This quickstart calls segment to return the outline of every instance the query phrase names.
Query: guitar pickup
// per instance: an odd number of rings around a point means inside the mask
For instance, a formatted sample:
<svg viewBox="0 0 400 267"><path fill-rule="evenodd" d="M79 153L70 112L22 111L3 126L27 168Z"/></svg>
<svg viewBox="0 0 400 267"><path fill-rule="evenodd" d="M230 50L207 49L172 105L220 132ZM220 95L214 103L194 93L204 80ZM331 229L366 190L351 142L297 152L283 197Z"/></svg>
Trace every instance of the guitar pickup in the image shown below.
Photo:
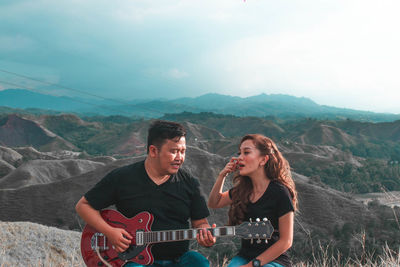
<svg viewBox="0 0 400 267"><path fill-rule="evenodd" d="M140 230L136 232L136 246L140 246L144 245L144 231L142 230Z"/></svg>

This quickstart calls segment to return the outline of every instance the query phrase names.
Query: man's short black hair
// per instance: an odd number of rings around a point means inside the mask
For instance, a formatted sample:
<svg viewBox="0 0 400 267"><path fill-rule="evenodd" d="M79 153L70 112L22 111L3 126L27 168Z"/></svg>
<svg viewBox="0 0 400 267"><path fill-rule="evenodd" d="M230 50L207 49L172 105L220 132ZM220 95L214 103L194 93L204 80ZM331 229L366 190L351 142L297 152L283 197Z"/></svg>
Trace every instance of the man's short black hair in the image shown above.
<svg viewBox="0 0 400 267"><path fill-rule="evenodd" d="M150 145L155 145L159 150L161 147L168 139L171 140L178 138L178 139L186 136L186 131L182 125L178 123L169 121L159 120L155 120L157 121L152 122L150 126L148 131L147 146L147 152L149 152Z"/></svg>

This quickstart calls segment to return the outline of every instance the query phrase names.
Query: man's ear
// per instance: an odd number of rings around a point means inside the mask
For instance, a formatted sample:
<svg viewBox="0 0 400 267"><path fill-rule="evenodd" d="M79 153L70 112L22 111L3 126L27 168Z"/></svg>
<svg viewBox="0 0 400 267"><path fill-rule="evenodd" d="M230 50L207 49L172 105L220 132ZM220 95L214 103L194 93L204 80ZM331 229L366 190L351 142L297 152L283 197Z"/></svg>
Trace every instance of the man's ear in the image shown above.
<svg viewBox="0 0 400 267"><path fill-rule="evenodd" d="M153 158L157 157L158 153L159 152L157 147L153 145L151 145L150 144L149 149L148 155Z"/></svg>

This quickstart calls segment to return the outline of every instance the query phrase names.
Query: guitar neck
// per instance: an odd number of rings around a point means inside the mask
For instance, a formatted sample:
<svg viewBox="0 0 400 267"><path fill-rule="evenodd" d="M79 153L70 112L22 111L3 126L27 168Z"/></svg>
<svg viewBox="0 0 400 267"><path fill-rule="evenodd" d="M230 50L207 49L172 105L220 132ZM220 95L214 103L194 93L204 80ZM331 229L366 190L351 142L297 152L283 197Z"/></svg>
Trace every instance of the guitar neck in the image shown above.
<svg viewBox="0 0 400 267"><path fill-rule="evenodd" d="M141 231L136 232L136 244L141 245L153 243L172 242L176 241L180 241L196 239L197 235L201 229L186 229L184 230L174 230L162 231L140 232ZM226 236L235 236L235 226L227 226L225 227L210 228L206 229L211 232L213 236L217 237Z"/></svg>

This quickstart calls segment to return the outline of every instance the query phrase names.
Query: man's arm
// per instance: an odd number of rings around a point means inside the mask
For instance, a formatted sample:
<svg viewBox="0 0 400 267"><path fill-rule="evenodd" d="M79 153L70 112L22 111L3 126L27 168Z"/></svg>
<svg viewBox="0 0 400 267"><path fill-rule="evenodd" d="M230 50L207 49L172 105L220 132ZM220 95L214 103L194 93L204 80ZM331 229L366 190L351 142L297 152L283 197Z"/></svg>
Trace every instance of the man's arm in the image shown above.
<svg viewBox="0 0 400 267"><path fill-rule="evenodd" d="M114 247L118 252L122 252L126 250L129 246L131 242L132 236L125 230L121 228L115 228L106 223L104 219L101 217L100 212L92 207L86 199L87 198L83 197L77 203L75 208L80 217L88 224L90 225L98 231L106 235Z"/></svg>
<svg viewBox="0 0 400 267"><path fill-rule="evenodd" d="M199 244L205 247L209 247L213 246L216 242L216 238L212 236L211 232L205 229L210 228L210 226L207 219L203 217L203 219L196 220L192 220L191 222L192 228L203 228L197 235L197 240ZM212 226L214 229L216 226L214 223Z"/></svg>

